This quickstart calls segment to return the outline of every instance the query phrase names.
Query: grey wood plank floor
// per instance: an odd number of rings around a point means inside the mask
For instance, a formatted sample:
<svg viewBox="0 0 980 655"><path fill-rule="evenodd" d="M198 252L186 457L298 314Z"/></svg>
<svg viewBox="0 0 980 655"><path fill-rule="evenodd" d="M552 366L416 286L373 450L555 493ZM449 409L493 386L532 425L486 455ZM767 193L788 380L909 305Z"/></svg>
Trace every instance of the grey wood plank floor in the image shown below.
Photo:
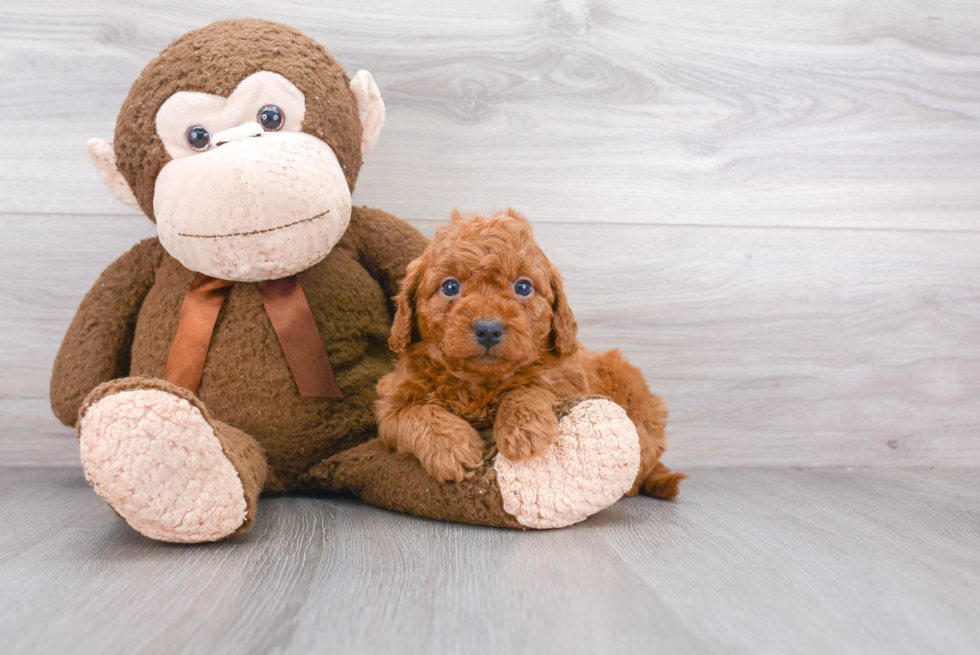
<svg viewBox="0 0 980 655"><path fill-rule="evenodd" d="M0 649L4 653L300 653L304 652L499 653L980 653L980 470L731 469L694 471L677 503L629 498L580 525L559 531L522 533L435 522L382 511L345 498L288 497L264 499L256 527L245 537L225 543L188 547L153 543L135 533L90 491L78 469L0 469Z"/></svg>

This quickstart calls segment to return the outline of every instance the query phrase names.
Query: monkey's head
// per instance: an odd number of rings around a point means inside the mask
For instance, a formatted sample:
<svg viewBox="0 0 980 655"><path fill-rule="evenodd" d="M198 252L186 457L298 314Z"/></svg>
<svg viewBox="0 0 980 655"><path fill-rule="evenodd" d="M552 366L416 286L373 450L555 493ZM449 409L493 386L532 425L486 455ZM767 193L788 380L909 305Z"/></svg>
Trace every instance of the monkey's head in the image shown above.
<svg viewBox="0 0 980 655"><path fill-rule="evenodd" d="M90 156L104 182L118 199L142 209L157 225L161 245L187 268L221 279L244 281L278 279L301 271L323 260L344 233L350 220L351 196L364 154L375 145L384 122L384 105L370 72L360 70L352 81L325 48L293 28L263 20L245 19L217 22L181 36L148 64L132 87L118 117L114 142L92 139L88 144Z"/></svg>

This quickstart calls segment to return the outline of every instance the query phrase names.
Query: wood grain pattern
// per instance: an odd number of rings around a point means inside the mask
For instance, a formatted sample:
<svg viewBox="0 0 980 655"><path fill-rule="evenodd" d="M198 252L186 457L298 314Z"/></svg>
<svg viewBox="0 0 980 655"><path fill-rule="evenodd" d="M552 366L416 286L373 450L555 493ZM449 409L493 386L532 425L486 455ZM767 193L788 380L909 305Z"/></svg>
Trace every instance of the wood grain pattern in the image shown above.
<svg viewBox="0 0 980 655"><path fill-rule="evenodd" d="M110 197L91 168L83 148L88 136L111 137L117 108L144 64L173 38L212 19L257 14L297 26L326 44L349 70L372 69L386 99L389 122L360 179L354 200L408 218L430 233L455 205L471 212L512 205L535 221L542 244L567 275L585 343L594 349L621 347L669 401L671 462L684 466L980 465L980 222L980 14L971 0L929 3L841 0L789 7L774 0L700 1L680 3L557 1L431 2L423 13L403 0L372 0L352 5L218 1L185 3L56 0L0 6L0 85L7 113L29 119L29 126L0 130L0 281L7 294L0 321L0 464L76 465L75 441L51 416L46 393L54 354L79 300L103 267L139 239L152 234L152 225Z"/></svg>
<svg viewBox="0 0 980 655"><path fill-rule="evenodd" d="M677 503L631 498L576 526L558 531L522 533L434 522L375 509L352 500L294 497L263 500L255 528L243 538L224 543L188 547L154 543L137 535L88 488L79 470L0 469L0 638L5 655L47 652L96 653L382 653L712 653L971 654L980 649L980 518L980 473L974 471L704 470L691 477Z"/></svg>
<svg viewBox="0 0 980 655"><path fill-rule="evenodd" d="M176 36L214 19L257 14L294 25L325 43L351 72L366 67L375 74L389 107L389 124L360 181L360 201L412 219L432 219L460 204L479 209L492 205L516 205L546 220L643 223L976 229L980 202L980 39L980 15L970 0L929 3L844 0L790 6L775 0L651 3L646 0L592 3L585 0L427 3L423 14L404 1L339 3L199 2L143 2L136 8L126 2L101 0L81 5L75 2L25 3L0 9L4 105L31 120L30 139L17 129L0 132L0 211L97 214L129 211L106 194L83 154L89 136L111 137L117 110L143 65Z"/></svg>
<svg viewBox="0 0 980 655"><path fill-rule="evenodd" d="M563 272L584 345L595 350L618 347L644 371L652 387L667 399L670 414L668 462L678 466L854 466L979 466L976 410L980 402L980 347L976 329L980 311L980 234L964 233L953 243L943 233L709 228L686 226L593 226L541 223L536 230L538 240ZM0 276L15 277L17 262L31 261L46 275L9 294L9 310L0 316L0 356L20 364L0 384L0 456L10 464L75 464L76 443L51 415L46 398L52 360L82 295L112 257L153 231L146 218L107 216L75 221L59 216L0 217L0 237L15 231L22 237L0 242ZM45 266L52 239L59 253L54 266ZM429 235L437 223L418 224Z"/></svg>

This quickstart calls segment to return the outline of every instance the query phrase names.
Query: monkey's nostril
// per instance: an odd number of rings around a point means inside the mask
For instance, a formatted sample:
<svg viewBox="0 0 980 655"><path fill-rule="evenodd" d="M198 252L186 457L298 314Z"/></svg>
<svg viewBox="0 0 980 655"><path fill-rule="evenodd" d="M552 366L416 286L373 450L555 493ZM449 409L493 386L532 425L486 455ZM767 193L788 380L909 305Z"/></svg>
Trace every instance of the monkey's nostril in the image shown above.
<svg viewBox="0 0 980 655"><path fill-rule="evenodd" d="M499 320L493 319L480 319L474 323L473 329L473 333L478 343L488 348L498 344L502 339L505 329L503 325Z"/></svg>

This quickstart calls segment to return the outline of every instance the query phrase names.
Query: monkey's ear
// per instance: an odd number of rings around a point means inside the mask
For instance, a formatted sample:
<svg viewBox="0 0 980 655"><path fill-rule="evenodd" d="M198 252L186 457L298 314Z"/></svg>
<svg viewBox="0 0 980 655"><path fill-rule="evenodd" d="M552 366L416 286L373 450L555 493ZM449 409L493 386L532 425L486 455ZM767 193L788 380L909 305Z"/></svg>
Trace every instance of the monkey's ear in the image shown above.
<svg viewBox="0 0 980 655"><path fill-rule="evenodd" d="M124 178L117 169L113 142L100 139L93 138L88 140L87 145L88 154L100 177L109 190L117 199L130 206L139 209L138 201Z"/></svg>
<svg viewBox="0 0 980 655"><path fill-rule="evenodd" d="M351 81L350 88L355 98L362 127L361 149L362 154L366 154L376 145L385 121L385 106L378 87L369 71L359 70Z"/></svg>

